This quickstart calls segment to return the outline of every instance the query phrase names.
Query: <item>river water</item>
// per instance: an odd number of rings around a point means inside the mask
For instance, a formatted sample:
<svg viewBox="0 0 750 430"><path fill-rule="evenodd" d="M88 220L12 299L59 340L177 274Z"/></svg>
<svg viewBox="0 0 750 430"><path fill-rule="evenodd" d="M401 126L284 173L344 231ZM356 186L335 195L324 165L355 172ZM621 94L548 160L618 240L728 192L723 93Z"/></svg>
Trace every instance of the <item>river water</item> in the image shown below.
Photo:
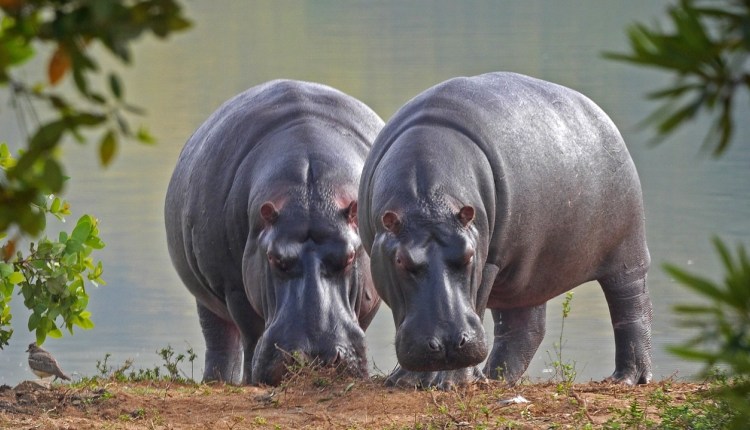
<svg viewBox="0 0 750 430"><path fill-rule="evenodd" d="M92 213L101 220L101 234L108 245L101 253L108 285L89 289L95 329L47 341L44 346L55 353L64 369L75 376L96 374L95 363L111 353L110 364L119 365L132 358L136 368L150 368L163 364L156 351L170 344L179 353L192 347L198 355L193 368L184 365L182 370L198 379L202 372L204 346L193 301L174 273L166 249L162 212L165 190L179 151L194 129L225 100L249 87L278 77L323 82L361 99L387 120L402 104L426 88L451 77L500 70L515 71L569 86L589 96L610 115L624 136L640 174L644 192L649 242L653 263L649 281L655 313L653 327L655 378L692 376L700 368L669 355L664 347L683 341L692 334L678 325L671 308L694 298L665 274L660 266L668 261L718 279L721 269L709 240L715 233L731 244L750 243L750 158L747 100L741 100L736 143L722 159L714 160L700 146L709 123L703 118L656 147L647 145L653 134L638 124L655 107L643 95L670 82L664 74L602 59L602 52L626 50L625 26L634 21L656 23L669 2L652 0L610 1L589 0L512 2L508 1L239 1L187 2L188 15L196 22L193 29L164 43L148 39L135 46L135 67L123 71L128 100L146 108L147 117L133 119L146 125L160 141L155 147L124 144L113 167L98 169L94 146L67 145L64 156L70 177L67 195L73 206L72 222L83 213ZM564 323L563 360L574 362L579 382L608 376L614 368L614 343L606 303L597 284L576 288L570 316ZM13 384L30 377L24 351L33 336L25 330L27 315L18 297L13 307L16 332L10 345L0 352L0 383ZM370 365L385 373L395 365L393 322L389 309L384 305L367 333ZM547 336L526 374L533 379L548 379L553 352L561 327L560 297L548 304ZM1 140L18 139L12 111L5 104L0 111ZM115 63L103 63L105 71ZM489 314L485 322L491 334Z"/></svg>

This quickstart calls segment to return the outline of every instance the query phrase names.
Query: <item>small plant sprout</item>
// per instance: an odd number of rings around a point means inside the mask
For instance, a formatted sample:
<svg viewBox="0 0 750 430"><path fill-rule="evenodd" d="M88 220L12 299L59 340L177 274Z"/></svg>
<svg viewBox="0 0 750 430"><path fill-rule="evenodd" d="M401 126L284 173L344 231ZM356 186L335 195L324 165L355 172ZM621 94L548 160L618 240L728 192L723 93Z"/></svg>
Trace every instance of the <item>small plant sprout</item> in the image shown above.
<svg viewBox="0 0 750 430"><path fill-rule="evenodd" d="M562 315L560 332L558 342L553 344L555 357L549 357L553 360L551 365L554 370L554 378L558 381L557 390L558 394L564 394L569 392L576 377L577 373L575 369L575 362L566 362L563 358L564 334L565 321L568 317L570 313L573 296L573 292L569 291L565 295L562 305Z"/></svg>

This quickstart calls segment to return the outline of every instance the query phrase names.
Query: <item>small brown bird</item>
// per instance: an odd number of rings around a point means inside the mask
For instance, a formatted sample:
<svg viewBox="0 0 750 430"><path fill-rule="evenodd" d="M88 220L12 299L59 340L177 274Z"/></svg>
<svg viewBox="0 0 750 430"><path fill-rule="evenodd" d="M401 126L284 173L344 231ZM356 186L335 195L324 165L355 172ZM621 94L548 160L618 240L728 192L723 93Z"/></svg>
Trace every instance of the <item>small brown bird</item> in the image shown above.
<svg viewBox="0 0 750 430"><path fill-rule="evenodd" d="M38 346L34 343L31 343L26 351L29 352L28 363L33 373L43 379L51 376L55 376L55 381L58 377L64 380L70 380L70 377L64 373L55 359L49 352Z"/></svg>

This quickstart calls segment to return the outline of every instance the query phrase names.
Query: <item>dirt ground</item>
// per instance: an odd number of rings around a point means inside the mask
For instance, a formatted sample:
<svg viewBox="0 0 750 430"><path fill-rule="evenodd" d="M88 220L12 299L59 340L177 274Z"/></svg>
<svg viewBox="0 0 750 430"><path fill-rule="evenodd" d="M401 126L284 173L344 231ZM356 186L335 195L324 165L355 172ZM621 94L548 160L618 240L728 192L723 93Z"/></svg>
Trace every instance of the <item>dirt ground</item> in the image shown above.
<svg viewBox="0 0 750 430"><path fill-rule="evenodd" d="M627 410L635 401L645 407L645 413L654 415L648 400L656 393L666 392L677 405L691 394L704 391L706 387L699 384L668 381L635 387L593 382L573 385L568 393L551 383L525 383L512 388L494 381L446 392L384 387L382 379L364 380L352 379L330 374L299 375L278 387L242 387L220 384L185 384L166 382L125 382L99 381L80 387L54 384L50 389L33 382L24 382L13 388L6 386L0 387L0 428L22 429L346 429L511 428L566 428L599 427L614 415L613 408ZM516 404L512 399L529 401Z"/></svg>

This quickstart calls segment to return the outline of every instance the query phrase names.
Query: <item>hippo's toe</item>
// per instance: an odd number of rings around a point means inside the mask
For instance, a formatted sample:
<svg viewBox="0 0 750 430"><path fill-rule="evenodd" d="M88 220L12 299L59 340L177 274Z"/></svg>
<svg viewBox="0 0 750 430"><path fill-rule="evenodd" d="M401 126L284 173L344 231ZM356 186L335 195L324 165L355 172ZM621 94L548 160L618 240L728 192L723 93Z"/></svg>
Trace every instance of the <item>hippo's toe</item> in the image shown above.
<svg viewBox="0 0 750 430"><path fill-rule="evenodd" d="M486 377L478 366L472 366L456 370L429 372L421 372L409 371L397 366L394 370L388 377L385 382L387 386L394 386L406 388L435 388L447 391L456 387L465 386L477 382L485 381Z"/></svg>

